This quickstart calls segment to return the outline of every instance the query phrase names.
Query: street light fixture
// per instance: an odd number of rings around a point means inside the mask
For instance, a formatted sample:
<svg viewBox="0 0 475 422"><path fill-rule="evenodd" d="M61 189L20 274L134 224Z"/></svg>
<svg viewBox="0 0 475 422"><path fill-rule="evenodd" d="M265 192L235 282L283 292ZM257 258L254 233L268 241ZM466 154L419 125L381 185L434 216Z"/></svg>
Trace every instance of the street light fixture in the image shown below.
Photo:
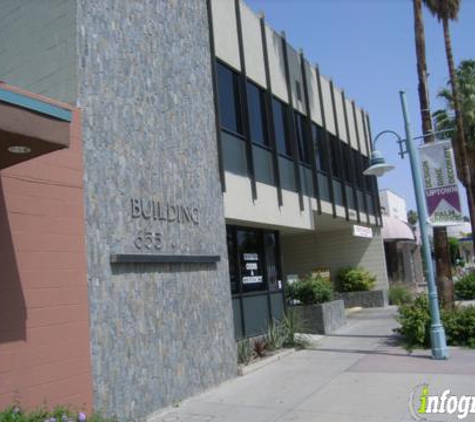
<svg viewBox="0 0 475 422"><path fill-rule="evenodd" d="M441 323L439 307L429 240L427 226L429 220L424 195L422 180L417 157L417 151L414 145L407 109L406 100L404 91L400 91L400 96L405 126L406 139L402 139L396 132L389 130L383 131L376 136L373 142L373 148L376 148L376 142L382 135L391 134L395 136L400 147L400 155L402 159L406 153L409 155L412 176L416 199L423 252L426 264L426 277L428 284L431 321L430 337L431 341L432 357L437 360L448 359L448 349L446 343L446 338L444 329ZM374 149L371 154L370 167L363 172L364 175L371 176L381 176L388 171L393 170L395 166L387 165L380 152ZM438 134L439 132L429 134L432 135Z"/></svg>

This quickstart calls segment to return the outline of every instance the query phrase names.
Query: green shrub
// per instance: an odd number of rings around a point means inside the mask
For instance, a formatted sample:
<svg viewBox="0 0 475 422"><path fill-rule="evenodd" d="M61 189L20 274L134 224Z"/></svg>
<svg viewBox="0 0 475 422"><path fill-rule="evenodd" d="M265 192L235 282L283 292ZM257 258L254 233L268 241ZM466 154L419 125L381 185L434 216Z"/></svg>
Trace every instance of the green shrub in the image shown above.
<svg viewBox="0 0 475 422"><path fill-rule="evenodd" d="M247 365L252 359L253 352L251 346L249 339L245 339L243 340L242 340L237 343L237 347L238 363L243 365Z"/></svg>
<svg viewBox="0 0 475 422"><path fill-rule="evenodd" d="M430 322L431 322L429 310L428 297L423 295L416 298L413 303L400 306L398 312L397 321L402 325L397 331L404 336L407 346L411 349L417 347L430 347Z"/></svg>
<svg viewBox="0 0 475 422"><path fill-rule="evenodd" d="M457 299L462 300L475 300L475 271L464 276L458 281L454 285L455 294Z"/></svg>
<svg viewBox="0 0 475 422"><path fill-rule="evenodd" d="M50 411L44 406L29 412L24 411L20 406L15 405L7 408L2 411L0 409L0 422L54 422L116 422L116 419L105 418L101 415L97 413L91 415L87 415L82 412L76 412L65 406L58 406Z"/></svg>
<svg viewBox="0 0 475 422"><path fill-rule="evenodd" d="M430 347L430 328L431 322L429 308L429 302L427 296L423 295L416 298L413 303L400 306L398 312L397 320L402 326L396 330L404 336L406 344L409 349L420 347L426 348ZM441 318L445 329L448 345L461 346L475 347L475 306L463 307L464 306L450 310L441 312Z"/></svg>
<svg viewBox="0 0 475 422"><path fill-rule="evenodd" d="M374 286L376 282L376 277L370 273L366 270L360 267L344 267L339 270L337 275L337 279L342 292L347 292L366 291L371 290Z"/></svg>
<svg viewBox="0 0 475 422"><path fill-rule="evenodd" d="M443 326L445 327L448 344L456 346L467 346L475 349L475 306L462 306L456 308L452 311L442 311Z"/></svg>
<svg viewBox="0 0 475 422"><path fill-rule="evenodd" d="M333 296L333 288L330 282L320 277L316 277L309 275L292 283L288 293L290 298L298 300L301 303L305 305L320 304L332 300Z"/></svg>
<svg viewBox="0 0 475 422"><path fill-rule="evenodd" d="M285 328L283 323L274 319L271 322L268 327L268 331L266 336L267 348L271 351L279 349L283 346L287 337L287 331Z"/></svg>
<svg viewBox="0 0 475 422"><path fill-rule="evenodd" d="M410 303L414 300L412 294L407 286L403 285L394 285L389 287L388 297L390 305L401 305Z"/></svg>
<svg viewBox="0 0 475 422"><path fill-rule="evenodd" d="M293 347L304 348L308 346L308 341L303 337L299 334L303 333L304 329L304 322L300 319L296 313L290 309L284 316L282 320L282 326L285 331L285 337L284 346L289 347Z"/></svg>

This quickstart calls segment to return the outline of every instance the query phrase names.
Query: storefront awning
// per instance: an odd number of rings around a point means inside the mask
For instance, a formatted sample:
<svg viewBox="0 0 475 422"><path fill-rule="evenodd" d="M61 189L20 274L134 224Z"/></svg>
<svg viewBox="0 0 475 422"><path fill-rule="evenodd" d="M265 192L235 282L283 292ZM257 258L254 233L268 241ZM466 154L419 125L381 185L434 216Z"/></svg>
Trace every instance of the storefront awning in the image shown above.
<svg viewBox="0 0 475 422"><path fill-rule="evenodd" d="M10 86L0 82L0 169L5 168L59 149L68 148L70 140L70 126L72 119L72 108L68 105Z"/></svg>
<svg viewBox="0 0 475 422"><path fill-rule="evenodd" d="M415 240L414 234L412 230L408 224L396 218L383 215L383 221L382 236L384 241L407 240Z"/></svg>

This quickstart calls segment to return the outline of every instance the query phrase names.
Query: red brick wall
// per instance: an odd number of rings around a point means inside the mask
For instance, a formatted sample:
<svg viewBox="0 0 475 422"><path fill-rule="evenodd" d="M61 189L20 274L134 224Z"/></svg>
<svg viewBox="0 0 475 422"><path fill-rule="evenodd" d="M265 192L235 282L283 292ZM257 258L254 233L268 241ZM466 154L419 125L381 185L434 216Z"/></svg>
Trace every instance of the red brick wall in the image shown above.
<svg viewBox="0 0 475 422"><path fill-rule="evenodd" d="M79 111L75 111L72 126L70 148L43 156L9 168L0 172L0 409L16 401L26 407L32 408L46 403L51 406L59 404L69 404L78 409L90 410L92 403L92 383L90 354L84 212L83 205L83 162Z"/></svg>

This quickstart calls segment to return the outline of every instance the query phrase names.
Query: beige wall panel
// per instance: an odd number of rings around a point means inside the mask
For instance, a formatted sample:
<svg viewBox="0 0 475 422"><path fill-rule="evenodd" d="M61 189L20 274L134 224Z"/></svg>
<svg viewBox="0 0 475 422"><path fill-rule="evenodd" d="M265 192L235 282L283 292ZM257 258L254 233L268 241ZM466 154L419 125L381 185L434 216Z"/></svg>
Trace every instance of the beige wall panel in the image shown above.
<svg viewBox="0 0 475 422"><path fill-rule="evenodd" d="M337 205L336 206L336 215L339 217L344 218L346 217L345 208L343 206Z"/></svg>
<svg viewBox="0 0 475 422"><path fill-rule="evenodd" d="M322 88L322 94L325 113L327 129L331 134L336 135L335 118L333 110L330 85L329 80L322 76L320 76Z"/></svg>
<svg viewBox="0 0 475 422"><path fill-rule="evenodd" d="M369 149L368 153L370 154L372 149L372 141L371 137L372 133L370 133L370 126L368 126L368 120L370 120L369 114L365 113L365 121L367 130L368 140Z"/></svg>
<svg viewBox="0 0 475 422"><path fill-rule="evenodd" d="M330 215L333 213L332 204L323 200L321 200L321 205L322 213L328 214Z"/></svg>
<svg viewBox="0 0 475 422"><path fill-rule="evenodd" d="M257 189L258 199L252 202L252 196L249 178L235 175L226 171L226 191L224 195L225 215L226 219L245 221L253 223L263 224L286 227L296 229L313 229L314 225L312 204L308 197L304 197L304 211L300 211L299 200L297 193L283 190L283 206L279 208L276 189L277 188L257 182Z"/></svg>
<svg viewBox="0 0 475 422"><path fill-rule="evenodd" d="M216 56L225 62L237 69L241 70L239 55L239 49L235 8L234 0L212 0L213 26Z"/></svg>
<svg viewBox="0 0 475 422"><path fill-rule="evenodd" d="M350 208L349 211L349 216L350 220L355 221L357 221L357 215L356 211Z"/></svg>
<svg viewBox="0 0 475 422"><path fill-rule="evenodd" d="M260 20L245 3L241 2L241 18L243 30L243 42L247 76L261 86L266 87L265 67L262 42Z"/></svg>
<svg viewBox="0 0 475 422"><path fill-rule="evenodd" d="M306 69L307 81L307 85L309 93L309 98L311 117L313 121L322 126L321 110L320 106L320 102L315 68L307 62L305 64Z"/></svg>
<svg viewBox="0 0 475 422"><path fill-rule="evenodd" d="M293 104L294 108L302 113L306 114L305 99L300 57L298 53L292 46L288 44L288 58L289 66L290 80L292 95ZM297 93L297 86L299 86L300 92L300 100Z"/></svg>
<svg viewBox="0 0 475 422"><path fill-rule="evenodd" d="M357 106L356 108L356 113L357 121L359 136L360 136L361 152L363 155L368 156L368 154L365 134L361 110Z"/></svg>
<svg viewBox="0 0 475 422"><path fill-rule="evenodd" d="M285 75L285 66L282 45L282 38L274 30L267 26L266 27L266 31L268 51L271 83L273 94L288 104L288 93Z"/></svg>
<svg viewBox="0 0 475 422"><path fill-rule="evenodd" d="M343 103L342 93L339 89L335 87L335 97L336 113L337 113L336 117L338 124L340 139L346 143L349 143L348 139L346 127L345 123Z"/></svg>
<svg viewBox="0 0 475 422"><path fill-rule="evenodd" d="M348 115L350 144L355 150L358 150L358 145L357 134L354 121L354 116L352 103L350 100L346 99L345 98Z"/></svg>
<svg viewBox="0 0 475 422"><path fill-rule="evenodd" d="M288 274L304 274L308 273L317 266L330 266L332 279L335 280L337 271L343 266L362 266L377 276L377 289L388 289L388 284L383 243L379 228L373 228L374 238L368 239L354 237L350 229L285 236L281 237L284 272L284 276Z"/></svg>

